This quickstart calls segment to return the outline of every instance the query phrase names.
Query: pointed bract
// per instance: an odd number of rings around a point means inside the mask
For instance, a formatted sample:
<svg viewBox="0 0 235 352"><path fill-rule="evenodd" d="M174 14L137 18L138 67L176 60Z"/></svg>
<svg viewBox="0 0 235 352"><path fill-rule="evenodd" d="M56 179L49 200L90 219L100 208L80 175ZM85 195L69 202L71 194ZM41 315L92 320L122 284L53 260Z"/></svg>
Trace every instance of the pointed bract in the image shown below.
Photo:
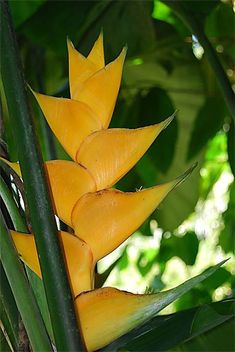
<svg viewBox="0 0 235 352"><path fill-rule="evenodd" d="M155 315L159 310L158 302L164 293L154 294L134 294L113 288L107 287L84 293L78 296L75 302L83 336L88 352L92 351L96 351L105 346L117 338Z"/></svg>
<svg viewBox="0 0 235 352"><path fill-rule="evenodd" d="M154 125L136 129L110 129L96 132L86 138L81 146L76 158L76 160L90 171L96 182L98 190L110 187L122 177L136 164L153 142L158 135L165 127L169 120L167 119L161 123Z"/></svg>
<svg viewBox="0 0 235 352"><path fill-rule="evenodd" d="M102 129L102 125L88 105L71 99L67 99L48 96L33 92L34 95L37 100L50 127L58 139L70 156L75 160L77 152L83 140L89 135L94 132Z"/></svg>
<svg viewBox="0 0 235 352"><path fill-rule="evenodd" d="M85 194L77 203L72 213L72 225L77 236L89 244L95 261L100 259L115 249L131 235L146 219L156 208L167 194L175 185L175 181L135 192L123 192L111 189L92 193Z"/></svg>
<svg viewBox="0 0 235 352"><path fill-rule="evenodd" d="M126 53L125 47L118 58L97 72L85 81L82 87L79 83L79 90L73 90L73 99L81 101L87 104L95 113L100 120L105 129L108 127L110 122L115 105L121 81L123 65Z"/></svg>
<svg viewBox="0 0 235 352"><path fill-rule="evenodd" d="M98 38L94 44L87 58L89 60L95 64L98 69L98 70L103 68L105 66L104 53L103 37L103 33L102 30Z"/></svg>
<svg viewBox="0 0 235 352"><path fill-rule="evenodd" d="M84 291L91 290L93 287L93 259L91 251L87 244L80 240L76 237L68 233L59 230L58 234L63 248L63 252L65 256L65 260L74 297ZM33 271L41 278L41 273L36 247L34 237L33 235L20 233L11 230L11 234L16 247L22 259L29 267Z"/></svg>
<svg viewBox="0 0 235 352"><path fill-rule="evenodd" d="M71 41L67 40L68 51L69 65L69 76L70 94L72 99L75 99L75 91L77 95L78 94L82 87L84 82L96 72L101 69L100 63L96 63L92 60L89 59L85 57L75 49Z"/></svg>
<svg viewBox="0 0 235 352"><path fill-rule="evenodd" d="M94 180L85 168L71 161L53 160L55 161L49 161L45 163L45 169L46 169L50 185L55 211L59 218L67 224L71 226L71 214L74 206L77 202L81 196L88 192L92 192L96 190L96 186Z"/></svg>

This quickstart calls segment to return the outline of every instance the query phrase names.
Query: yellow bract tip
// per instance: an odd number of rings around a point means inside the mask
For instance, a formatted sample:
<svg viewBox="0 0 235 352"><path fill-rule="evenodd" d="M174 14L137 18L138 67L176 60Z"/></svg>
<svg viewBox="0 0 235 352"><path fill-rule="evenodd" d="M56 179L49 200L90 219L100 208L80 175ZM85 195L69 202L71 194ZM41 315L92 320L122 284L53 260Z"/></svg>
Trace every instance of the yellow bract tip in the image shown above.
<svg viewBox="0 0 235 352"><path fill-rule="evenodd" d="M122 73L123 65L126 53L126 49L124 48L118 58L100 70L95 73L84 82L82 88L81 87L73 93L73 99L75 99L83 102L90 106L90 107L95 113L100 120L105 129L107 128L110 122L115 105L120 85Z"/></svg>
<svg viewBox="0 0 235 352"><path fill-rule="evenodd" d="M89 60L95 64L98 68L98 69L102 69L105 65L104 55L103 36L103 32L101 31L99 36L89 54L87 58Z"/></svg>

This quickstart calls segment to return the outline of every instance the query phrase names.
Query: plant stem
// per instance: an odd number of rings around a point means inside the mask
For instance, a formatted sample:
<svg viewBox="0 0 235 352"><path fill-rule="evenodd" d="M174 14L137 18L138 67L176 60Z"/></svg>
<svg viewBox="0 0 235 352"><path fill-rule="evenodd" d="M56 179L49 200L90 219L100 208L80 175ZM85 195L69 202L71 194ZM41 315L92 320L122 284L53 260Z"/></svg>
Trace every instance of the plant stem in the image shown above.
<svg viewBox="0 0 235 352"><path fill-rule="evenodd" d="M11 237L6 227L2 214L0 212L0 229L1 233L0 240L0 257L14 296L24 324L28 334L32 347L34 351L50 351L52 350L48 336L38 307L25 275L13 242Z"/></svg>
<svg viewBox="0 0 235 352"><path fill-rule="evenodd" d="M184 23L189 29L191 33L195 35L202 46L208 59L210 65L215 74L217 81L222 93L229 111L235 123L235 95L232 88L228 78L226 74L215 50L205 33L201 21L197 20L193 14L184 9L182 2L176 1L163 0L176 14Z"/></svg>
<svg viewBox="0 0 235 352"><path fill-rule="evenodd" d="M34 128L27 101L26 90L16 41L12 23L9 12L8 5L6 0L1 0L1 36L0 40L1 58L1 67L3 82L12 123L14 127L15 138L17 142L19 157L31 219L32 227L34 232L36 244L39 255L41 269L55 338L56 346L59 351L82 351L82 346L81 339L77 325L76 317L62 252L60 247L55 220L50 199L40 152L36 142Z"/></svg>

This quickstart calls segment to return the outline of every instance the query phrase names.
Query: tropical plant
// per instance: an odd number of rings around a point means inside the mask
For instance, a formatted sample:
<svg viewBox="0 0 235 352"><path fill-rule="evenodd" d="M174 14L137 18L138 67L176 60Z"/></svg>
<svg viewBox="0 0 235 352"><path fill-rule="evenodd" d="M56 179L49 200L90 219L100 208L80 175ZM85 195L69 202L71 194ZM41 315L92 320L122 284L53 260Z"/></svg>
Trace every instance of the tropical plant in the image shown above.
<svg viewBox="0 0 235 352"><path fill-rule="evenodd" d="M133 167L144 154L159 134L174 119L174 114L162 122L135 129L109 127L120 85L126 48L122 50L120 55L109 64L105 64L102 32L86 57L74 48L72 42L68 40L70 98L59 98L37 93L31 89L51 129L71 160L54 160L42 161L27 103L26 90L10 17L6 1L1 1L2 53L1 68L4 90L18 148L19 162L10 162L4 156L0 162L3 173L0 186L3 208L1 219L1 249L2 275L1 296L2 342L5 350L17 350L22 343L22 332L25 328L33 350L52 350L54 344L57 350L75 351L82 350L94 351L99 349L116 350L121 347L128 350L169 349L188 339L192 339L223 323L231 330L230 322L233 315L234 302L230 300L209 306L205 306L167 316L153 317L161 310L219 270L224 261L214 266L174 288L159 292L136 294L110 287L101 287L111 270L101 280L97 270L97 263L116 248L140 227L167 194L187 177L195 169L195 164L181 176L172 181L133 192L123 192L113 187ZM162 340L158 330L165 332L183 320L188 322L181 335L168 344ZM231 98L228 82L224 79L225 97L231 108ZM168 253L169 244L162 243L159 259ZM181 246L179 240L172 238L172 246ZM20 314L24 327L19 330L18 319ZM188 330L188 326L193 322L194 329ZM181 257L185 259L185 251L181 252ZM173 337L179 334L174 330Z"/></svg>

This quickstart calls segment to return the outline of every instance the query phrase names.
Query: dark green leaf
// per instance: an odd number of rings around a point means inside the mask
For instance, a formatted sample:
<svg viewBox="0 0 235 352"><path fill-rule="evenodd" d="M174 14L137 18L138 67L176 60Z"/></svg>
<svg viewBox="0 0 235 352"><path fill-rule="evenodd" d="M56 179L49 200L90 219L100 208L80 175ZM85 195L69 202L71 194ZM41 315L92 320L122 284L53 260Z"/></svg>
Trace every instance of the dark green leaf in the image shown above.
<svg viewBox="0 0 235 352"><path fill-rule="evenodd" d="M229 281L231 277L231 273L227 270L226 269L221 267L222 268L219 268L215 275L214 275L211 277L206 279L202 284L203 287L209 291L213 292L215 289L224 284L224 283Z"/></svg>
<svg viewBox="0 0 235 352"><path fill-rule="evenodd" d="M226 115L225 108L223 101L217 97L209 97L203 106L200 110L195 121L195 122L188 148L187 159L189 160L197 154L215 134L218 130L222 127L225 116Z"/></svg>
<svg viewBox="0 0 235 352"><path fill-rule="evenodd" d="M37 0L31 1L19 0L21 1L10 0L9 2L12 15L15 27L17 27L32 16L40 7L46 0Z"/></svg>
<svg viewBox="0 0 235 352"><path fill-rule="evenodd" d="M235 348L234 338L234 322L235 324L234 318L230 318L230 319L226 321L205 333L198 336L188 341L174 349L171 351L175 351L179 352L181 351L210 352L233 352Z"/></svg>
<svg viewBox="0 0 235 352"><path fill-rule="evenodd" d="M195 262L197 256L199 243L198 239L195 233L189 230L183 237L179 237L172 235L168 238L163 236L161 243L159 252L158 257L158 261L162 261L165 262L172 258L172 257L177 256L183 260L187 265L193 265Z"/></svg>
<svg viewBox="0 0 235 352"><path fill-rule="evenodd" d="M234 28L235 15L232 6L232 4L220 2L220 4L211 12L206 21L206 24L205 29L206 33L209 37L220 38L228 37L232 39Z"/></svg>
<svg viewBox="0 0 235 352"><path fill-rule="evenodd" d="M164 119L168 116L172 115L175 109L171 99L168 95L163 89L158 88L154 88L149 91L147 95L140 97L140 104L139 119L144 125L148 125L158 123ZM172 162L174 155L175 148L176 144L178 131L177 126L177 115L172 122L163 133L161 133L157 140L153 145L148 154L153 163L157 167L160 172L165 173L168 169Z"/></svg>
<svg viewBox="0 0 235 352"><path fill-rule="evenodd" d="M49 48L63 56L66 51L66 37L69 36L76 45L78 44L83 53L87 54L100 31L103 27L104 33L108 32L113 41L108 41L107 53L108 59L113 58L123 46L123 37L129 48L129 55L133 55L144 49L152 47L154 40L154 33L151 16L152 4L151 2L140 1L136 2L114 1L107 0L105 1L76 1L70 2L62 1L54 2L48 1L21 27L21 32L32 40L45 48ZM106 34L104 37L106 43Z"/></svg>

